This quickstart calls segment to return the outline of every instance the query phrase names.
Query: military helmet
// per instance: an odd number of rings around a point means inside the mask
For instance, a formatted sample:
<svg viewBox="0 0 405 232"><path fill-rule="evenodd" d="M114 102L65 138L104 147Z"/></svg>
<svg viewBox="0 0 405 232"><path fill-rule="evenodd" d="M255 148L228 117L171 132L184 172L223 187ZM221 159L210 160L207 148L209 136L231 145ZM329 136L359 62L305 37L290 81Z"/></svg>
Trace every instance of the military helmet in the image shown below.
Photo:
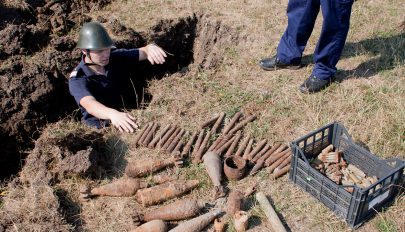
<svg viewBox="0 0 405 232"><path fill-rule="evenodd" d="M95 50L99 50L107 48L112 47L114 44L112 40L108 34L106 30L100 23L96 22L88 22L90 23L85 23L82 27L79 33L79 37L78 42L76 47L79 48L84 49Z"/></svg>

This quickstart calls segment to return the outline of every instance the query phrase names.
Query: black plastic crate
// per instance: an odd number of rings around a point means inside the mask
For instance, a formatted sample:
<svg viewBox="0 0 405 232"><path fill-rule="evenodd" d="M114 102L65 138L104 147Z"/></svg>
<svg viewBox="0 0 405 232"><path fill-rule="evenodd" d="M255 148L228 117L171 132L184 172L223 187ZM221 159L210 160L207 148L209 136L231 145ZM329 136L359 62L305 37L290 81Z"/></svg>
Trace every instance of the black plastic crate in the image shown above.
<svg viewBox="0 0 405 232"><path fill-rule="evenodd" d="M372 216L378 211L397 194L399 185L403 176L403 170L405 166L405 162L397 158L386 160L382 160L363 148L355 144L345 128L339 123L335 122L325 126L291 142L293 156L289 179L301 187L323 203L336 214L343 219L353 228L357 228L366 220ZM357 186L353 186L353 192L351 193L345 190L346 186L338 185L311 166L308 160L315 157L326 147L332 143L335 148L343 152L345 161L359 168L369 176L376 176L379 180L372 185L366 188L361 188Z"/></svg>

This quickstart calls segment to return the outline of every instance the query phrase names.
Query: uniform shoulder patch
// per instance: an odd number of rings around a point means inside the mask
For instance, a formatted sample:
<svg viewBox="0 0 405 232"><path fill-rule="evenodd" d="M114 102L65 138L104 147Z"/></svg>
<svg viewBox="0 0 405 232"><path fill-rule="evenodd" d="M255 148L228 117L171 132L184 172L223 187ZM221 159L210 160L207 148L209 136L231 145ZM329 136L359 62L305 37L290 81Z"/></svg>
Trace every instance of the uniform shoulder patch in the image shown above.
<svg viewBox="0 0 405 232"><path fill-rule="evenodd" d="M78 71L76 70L74 70L74 72L73 70L69 76L69 78L72 78L77 76Z"/></svg>

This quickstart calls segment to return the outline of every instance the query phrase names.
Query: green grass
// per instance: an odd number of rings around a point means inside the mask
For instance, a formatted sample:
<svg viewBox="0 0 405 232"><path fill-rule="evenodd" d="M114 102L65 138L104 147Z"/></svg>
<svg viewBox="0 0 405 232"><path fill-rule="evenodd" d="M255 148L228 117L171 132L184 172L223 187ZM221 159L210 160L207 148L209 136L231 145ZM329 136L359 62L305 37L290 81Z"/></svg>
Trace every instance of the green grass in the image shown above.
<svg viewBox="0 0 405 232"><path fill-rule="evenodd" d="M399 231L395 224L394 224L392 220L382 217L376 221L376 226L379 232L397 232Z"/></svg>

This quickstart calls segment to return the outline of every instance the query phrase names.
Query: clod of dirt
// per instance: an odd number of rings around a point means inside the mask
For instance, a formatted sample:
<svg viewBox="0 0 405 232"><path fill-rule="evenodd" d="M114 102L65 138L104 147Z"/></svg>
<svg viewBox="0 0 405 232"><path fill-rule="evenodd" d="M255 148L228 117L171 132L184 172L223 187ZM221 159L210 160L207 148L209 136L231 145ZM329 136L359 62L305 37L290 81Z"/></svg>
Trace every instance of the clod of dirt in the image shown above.
<svg viewBox="0 0 405 232"><path fill-rule="evenodd" d="M26 164L20 175L21 181L24 183L30 183L32 184L40 182L45 183L53 183L59 181L67 176L76 174L89 177L96 176L100 176L100 173L103 172L102 163L97 148L99 150L103 141L102 134L95 132L89 134L80 130L73 133L69 134L61 138L50 138L44 136L37 140L35 148L26 159Z"/></svg>
<svg viewBox="0 0 405 232"><path fill-rule="evenodd" d="M75 48L76 44L76 42L72 39L68 37L57 37L55 38L54 38L50 41L53 47L58 51L71 51Z"/></svg>

